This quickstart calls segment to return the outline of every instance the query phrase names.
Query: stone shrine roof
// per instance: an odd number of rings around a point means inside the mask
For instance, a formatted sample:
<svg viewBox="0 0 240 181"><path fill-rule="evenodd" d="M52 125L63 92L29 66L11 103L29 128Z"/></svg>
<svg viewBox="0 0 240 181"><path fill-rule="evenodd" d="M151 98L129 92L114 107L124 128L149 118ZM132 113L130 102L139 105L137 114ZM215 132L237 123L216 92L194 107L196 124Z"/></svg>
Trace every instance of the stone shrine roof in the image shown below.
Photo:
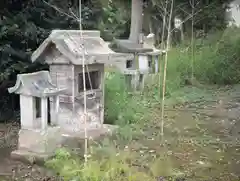
<svg viewBox="0 0 240 181"><path fill-rule="evenodd" d="M149 52L146 53L149 55L159 55L165 53L165 50L157 49L154 44L155 42L155 35L153 33L149 34L149 35L145 37L145 40L143 46L146 48L152 48L153 51Z"/></svg>
<svg viewBox="0 0 240 181"><path fill-rule="evenodd" d="M100 37L100 31L91 31L69 30L53 30L49 37L41 44L37 50L33 53L31 58L33 62L37 60L41 57L45 56L50 52L46 50L52 47L50 45L54 44L56 48L60 52L64 55L69 58L70 62L76 65L82 65L82 57L85 52L85 64L100 63L110 63L113 61L119 61L124 60L133 59L133 54L118 53L114 52L109 48L107 43ZM59 62L54 62L57 63Z"/></svg>
<svg viewBox="0 0 240 181"><path fill-rule="evenodd" d="M151 56L157 55L161 55L159 54L165 53L165 51L158 49L154 46L155 36L155 35L151 33L151 34L147 35L149 36L144 36L144 39L143 44L137 44L128 40L115 40L111 45L112 49L117 52L128 53L135 53L147 55L153 55Z"/></svg>
<svg viewBox="0 0 240 181"><path fill-rule="evenodd" d="M110 46L111 46L112 49L117 52L126 53L142 53L151 52L152 50L152 48L146 47L148 48L143 47L143 45L142 44L138 44L133 42L129 40L125 40L117 39L113 41Z"/></svg>
<svg viewBox="0 0 240 181"><path fill-rule="evenodd" d="M39 71L39 72L24 74L18 74L17 76L17 80L15 86L8 89L9 93L13 93L30 96L37 97L48 97L52 96L57 95L63 92L66 89L60 89L51 83L51 79L48 71Z"/></svg>

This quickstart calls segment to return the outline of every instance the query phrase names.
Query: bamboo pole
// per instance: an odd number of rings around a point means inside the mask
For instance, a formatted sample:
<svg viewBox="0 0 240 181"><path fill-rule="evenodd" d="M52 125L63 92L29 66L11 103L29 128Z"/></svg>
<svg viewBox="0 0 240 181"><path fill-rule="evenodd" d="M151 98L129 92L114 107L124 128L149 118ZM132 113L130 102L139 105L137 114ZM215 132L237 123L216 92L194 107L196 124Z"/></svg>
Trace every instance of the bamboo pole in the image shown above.
<svg viewBox="0 0 240 181"><path fill-rule="evenodd" d="M191 68L192 69L191 72L191 81L193 81L194 77L194 63L195 59L194 52L195 48L194 47L194 14L195 4L195 0L191 0L192 12L192 22L191 27L192 25L191 30L191 36L192 52L191 51L192 55Z"/></svg>
<svg viewBox="0 0 240 181"><path fill-rule="evenodd" d="M87 123L87 115L86 98L86 85L85 68L85 48L83 42L82 27L82 9L81 0L79 0L79 17L80 35L82 43L82 49L83 50L82 57L82 67L83 81L84 97L84 132L85 136L84 147L84 152L85 166L88 160L88 140Z"/></svg>
<svg viewBox="0 0 240 181"><path fill-rule="evenodd" d="M163 51L165 49L164 40L165 33L166 23L167 10L168 0L165 0L165 4L163 18L163 25L162 29L161 44L161 50ZM158 77L159 81L159 93L161 98L161 90L160 92L161 86L161 70L162 72L161 68L162 70L161 62L162 62L160 57L159 56L160 61L159 59L159 79Z"/></svg>
<svg viewBox="0 0 240 181"><path fill-rule="evenodd" d="M163 79L163 83L162 100L161 121L161 138L163 144L164 138L164 111L165 99L165 95L166 79L167 64L168 58L168 50L170 46L171 29L171 21L172 17L173 7L174 0L171 0L171 5L169 18L168 27L167 44L167 48L165 56L164 72Z"/></svg>

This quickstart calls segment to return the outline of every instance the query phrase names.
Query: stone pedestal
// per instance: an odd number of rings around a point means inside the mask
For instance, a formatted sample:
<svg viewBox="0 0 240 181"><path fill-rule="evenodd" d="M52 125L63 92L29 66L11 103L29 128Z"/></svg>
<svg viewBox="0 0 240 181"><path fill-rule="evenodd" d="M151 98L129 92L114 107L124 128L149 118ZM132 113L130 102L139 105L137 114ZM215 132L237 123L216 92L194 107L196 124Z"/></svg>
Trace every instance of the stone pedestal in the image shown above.
<svg viewBox="0 0 240 181"><path fill-rule="evenodd" d="M63 135L62 133L63 140L62 142L63 146L69 147L72 148L79 148L83 150L84 151L85 133L85 131L83 130L76 132L70 132L66 130L62 130ZM95 128L88 128L87 131L87 137L90 142L94 140L95 143L93 144L96 144L96 141L102 140L104 137L109 136L110 136L115 133L118 128L118 126L104 124L99 126Z"/></svg>
<svg viewBox="0 0 240 181"><path fill-rule="evenodd" d="M61 146L62 138L60 127L49 127L45 130L26 130L22 129L19 131L18 150L12 152L12 157L16 159L19 159L23 161L33 162L38 161L44 161L49 158L53 156L54 156L55 150Z"/></svg>

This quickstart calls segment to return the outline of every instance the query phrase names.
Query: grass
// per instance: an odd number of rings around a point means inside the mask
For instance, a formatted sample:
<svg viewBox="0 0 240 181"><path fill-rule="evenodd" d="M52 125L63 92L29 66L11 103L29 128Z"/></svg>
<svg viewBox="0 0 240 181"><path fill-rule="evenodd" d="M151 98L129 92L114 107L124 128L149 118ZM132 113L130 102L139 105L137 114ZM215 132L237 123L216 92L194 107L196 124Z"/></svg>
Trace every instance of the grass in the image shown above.
<svg viewBox="0 0 240 181"><path fill-rule="evenodd" d="M236 149L238 145L234 145L223 136L219 138L219 135L223 129L220 125L216 124L215 119L198 114L197 112L183 111L181 109L188 109L189 105L201 109L205 106L211 106L217 101L216 98L221 94L218 92L229 94L225 89L220 91L216 86L204 90L193 87L186 87L174 93L167 100L164 134L164 144L161 144L160 127L161 129L159 109L160 104L146 103L146 98L139 99L142 110L137 113L141 115L141 119L137 119L131 123L121 125L116 134L111 137L105 138L98 143L94 142L90 142L91 157L86 167L84 168L83 159L76 154L69 150L65 149L58 150L54 159L47 162L48 167L60 173L66 180L97 181L110 181L114 180L119 181L154 181L161 176L166 178L168 181L183 178L192 181L212 180L216 179L220 181L231 180L237 179L237 172L233 167L237 167L237 159L240 155ZM125 110L130 112L133 110L128 110L122 106ZM149 114L144 115L145 111ZM173 105L175 110L171 109Z"/></svg>
<svg viewBox="0 0 240 181"><path fill-rule="evenodd" d="M112 180L123 181L142 181L144 180L155 181L157 177L163 176L168 180L172 180L183 177L189 180L199 181L206 180L238 180L236 175L239 171L234 170L234 164L237 169L237 159L240 155L236 149L238 145L234 145L223 136L219 138L219 136L223 130L220 125L216 124L217 119L211 118L211 121L206 117L194 112L184 112L180 110L183 105L175 106L175 110L167 109L165 118L164 145L161 144L159 112L157 107L148 108L149 113L153 116L134 124L121 126L117 133L110 138L106 138L98 144L94 142L90 143L91 147L91 157L86 168L84 167L82 159L68 150L58 150L56 158L48 162L48 166L59 172L67 180L74 178L82 181L108 181ZM208 91L203 95L208 97L207 100L213 103L217 94L213 95ZM193 100L200 100L203 98L198 95L193 95L188 99L184 99L190 103ZM194 103L199 109L209 104L209 102L201 104L200 103Z"/></svg>
<svg viewBox="0 0 240 181"><path fill-rule="evenodd" d="M125 76L118 74L120 73L111 73L108 78L106 82L105 105L107 105L105 109L106 114L105 119L105 123L115 124L122 125L135 123L139 121L142 117L142 113L144 112L145 105L143 105L142 97L138 95L134 95L130 94L126 88L124 77Z"/></svg>
<svg viewBox="0 0 240 181"><path fill-rule="evenodd" d="M191 50L185 43L173 48L169 53L169 61L167 75L167 87L166 114L164 118L164 145L161 141L160 130L161 126L160 113L161 90L158 86L158 78L153 79L153 82L147 81L148 83L144 91L136 94L130 94L126 88L123 76L117 73L109 73L106 82L105 116L107 123L121 125L115 136L106 138L97 144L94 142L90 143L91 151L91 157L86 167L84 167L83 161L80 157L68 150L64 149L58 150L55 158L47 162L47 166L57 172L67 180L73 179L84 181L155 181L158 177L163 176L168 180L184 177L188 180L200 181L205 180L237 180L238 171L234 168L238 166L236 158L240 156L237 150L238 145L234 145L221 133L227 130L221 126L218 119L214 118L198 113L197 110L206 107L215 105L220 94L227 95L226 89L219 91L218 86L212 84L232 84L239 83L240 74L239 67L240 63L239 59L240 55L240 33L239 29L227 29L226 31L217 33L210 35L205 39L196 40L194 58L194 76L197 81L190 86L186 86L186 82L190 79L192 69L191 64L192 59L191 54ZM188 107L192 107L196 110L193 111Z"/></svg>

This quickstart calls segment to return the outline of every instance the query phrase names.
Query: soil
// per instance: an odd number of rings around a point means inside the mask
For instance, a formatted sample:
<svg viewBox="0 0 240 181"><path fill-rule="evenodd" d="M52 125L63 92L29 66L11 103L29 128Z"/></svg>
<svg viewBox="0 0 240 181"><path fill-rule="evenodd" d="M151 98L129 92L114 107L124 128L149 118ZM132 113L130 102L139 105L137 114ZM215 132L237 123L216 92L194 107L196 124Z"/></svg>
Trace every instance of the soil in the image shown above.
<svg viewBox="0 0 240 181"><path fill-rule="evenodd" d="M11 151L17 149L17 142L18 138L19 124L17 123L11 122L7 124L1 124L0 127L0 146L1 144L0 151L0 180L3 181L35 181L39 180L42 181L46 181L57 180L55 176L53 175L51 171L50 171L45 168L35 165L31 165L25 164L21 162L12 160L10 156Z"/></svg>
<svg viewBox="0 0 240 181"><path fill-rule="evenodd" d="M180 147L193 150L188 152L187 164L184 166L189 168L189 180L233 180L231 181L240 180L240 104L240 86L235 86L231 87L226 87L219 89L213 89L207 93L212 95L207 98L204 96L197 100L179 106L174 109L167 112L168 117L171 123L169 129L176 128L175 132L182 137L181 142L183 142ZM183 155L180 160L185 159ZM172 149L177 151L177 148Z"/></svg>
<svg viewBox="0 0 240 181"><path fill-rule="evenodd" d="M226 87L219 89L211 89L208 94L196 99L178 105L170 106L166 108L164 135L162 138L160 135L161 124L160 115L160 111L158 107L153 108L152 113L153 118L152 122L144 125L141 134L139 132L133 133L131 142L128 142L128 148L138 153L135 159L135 165L147 165L148 160L159 157L164 154L170 161L175 173L182 174L188 180L201 181L205 180L234 181L240 180L240 90L240 86ZM50 171L45 168L34 165L29 165L11 160L10 155L11 150L16 149L17 141L17 135L19 127L16 123L0 124L1 147L0 148L0 180L35 180L57 180ZM156 170L155 176L162 176L163 174ZM161 139L164 139L165 146L160 145ZM164 167L167 167L164 161Z"/></svg>
<svg viewBox="0 0 240 181"><path fill-rule="evenodd" d="M182 177L188 181L240 181L240 101L240 86L232 86L234 87L214 88L206 90L201 89L194 93L195 89L188 89L184 96L192 98L177 105L173 104L166 106L164 120L164 135L161 137L161 106L155 105L151 113L151 122L147 122L138 129L133 130L130 141L124 142L127 146L134 158L131 158L132 163L149 174L153 175L158 178L162 176L175 178ZM126 137L127 131L122 134ZM133 150L136 154L132 153Z"/></svg>

